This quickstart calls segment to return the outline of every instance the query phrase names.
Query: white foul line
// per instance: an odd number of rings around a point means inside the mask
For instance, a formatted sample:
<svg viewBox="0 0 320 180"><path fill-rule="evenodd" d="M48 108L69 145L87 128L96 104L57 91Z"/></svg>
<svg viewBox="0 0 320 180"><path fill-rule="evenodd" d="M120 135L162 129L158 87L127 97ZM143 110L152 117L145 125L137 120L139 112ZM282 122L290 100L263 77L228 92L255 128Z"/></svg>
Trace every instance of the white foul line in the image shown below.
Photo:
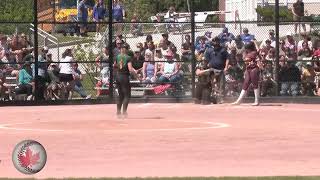
<svg viewBox="0 0 320 180"><path fill-rule="evenodd" d="M226 128L231 126L228 124L223 123L205 122L197 122L203 124L207 124L208 126L204 127L200 127L180 128L170 128L150 129L128 129L120 130L122 129L114 130L103 130L102 132L106 133L115 132L147 132L166 131L173 131L192 130L202 130L211 129ZM38 122L24 122L26 123L22 123L4 124L0 125L0 129L7 130L24 131L28 131L47 132L84 132L86 131L78 130L69 130L71 131L63 130L41 129L29 128L25 128L7 127L9 126L16 125L31 124L36 123L40 123ZM174 121L175 122L183 122L196 123L195 121ZM51 122L49 121L41 121L41 123L46 122ZM172 122L173 122L173 120L167 120Z"/></svg>

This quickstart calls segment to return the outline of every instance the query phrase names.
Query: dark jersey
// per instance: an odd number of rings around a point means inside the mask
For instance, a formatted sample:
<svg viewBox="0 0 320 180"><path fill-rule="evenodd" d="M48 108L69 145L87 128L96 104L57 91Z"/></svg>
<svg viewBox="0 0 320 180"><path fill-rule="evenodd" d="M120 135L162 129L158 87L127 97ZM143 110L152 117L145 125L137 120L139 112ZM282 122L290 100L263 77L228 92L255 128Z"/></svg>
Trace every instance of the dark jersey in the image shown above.
<svg viewBox="0 0 320 180"><path fill-rule="evenodd" d="M130 56L126 55L123 55L119 54L116 58L116 64L118 68L118 73L129 74L129 72L128 63L132 61L131 60Z"/></svg>

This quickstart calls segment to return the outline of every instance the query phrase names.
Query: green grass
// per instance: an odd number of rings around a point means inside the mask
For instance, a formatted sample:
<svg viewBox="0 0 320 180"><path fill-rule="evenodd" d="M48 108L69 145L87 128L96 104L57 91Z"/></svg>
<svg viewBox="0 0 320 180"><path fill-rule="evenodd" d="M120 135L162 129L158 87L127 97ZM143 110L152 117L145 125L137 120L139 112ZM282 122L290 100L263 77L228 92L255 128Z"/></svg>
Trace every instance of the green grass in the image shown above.
<svg viewBox="0 0 320 180"><path fill-rule="evenodd" d="M95 180L320 180L320 177L302 177L296 176L298 177L222 177L218 178L202 177L193 177L175 178L176 177L170 178L66 178L62 180L86 180L90 179ZM8 179L0 179L1 180L20 180L18 179L10 179L6 178ZM46 180L57 180L59 179L50 178ZM33 179L25 179L28 180L35 180Z"/></svg>

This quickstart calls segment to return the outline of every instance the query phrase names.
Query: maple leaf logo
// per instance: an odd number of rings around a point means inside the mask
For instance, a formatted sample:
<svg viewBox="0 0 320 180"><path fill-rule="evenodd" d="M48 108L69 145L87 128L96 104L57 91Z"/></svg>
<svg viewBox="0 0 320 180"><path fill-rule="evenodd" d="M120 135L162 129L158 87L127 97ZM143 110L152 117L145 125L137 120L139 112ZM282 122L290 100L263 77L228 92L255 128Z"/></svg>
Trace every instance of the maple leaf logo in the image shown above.
<svg viewBox="0 0 320 180"><path fill-rule="evenodd" d="M31 151L29 147L28 147L25 154L22 154L18 155L18 158L20 162L22 167L29 167L29 166L31 167L36 164L39 163L40 156L39 152L35 154L33 154L32 149Z"/></svg>

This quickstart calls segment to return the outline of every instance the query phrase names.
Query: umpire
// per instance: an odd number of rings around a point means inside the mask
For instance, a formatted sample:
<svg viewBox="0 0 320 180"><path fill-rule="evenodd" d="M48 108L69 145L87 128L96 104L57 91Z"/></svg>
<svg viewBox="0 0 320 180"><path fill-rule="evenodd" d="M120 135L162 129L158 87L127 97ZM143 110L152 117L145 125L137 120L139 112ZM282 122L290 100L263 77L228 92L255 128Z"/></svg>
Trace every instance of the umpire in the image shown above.
<svg viewBox="0 0 320 180"><path fill-rule="evenodd" d="M225 94L225 78L224 71L225 73L228 69L229 63L229 54L225 48L221 46L220 41L221 40L217 37L214 37L212 40L212 46L206 49L206 51L204 55L206 62L207 60L209 64L209 68L213 68L216 74L217 71L218 73L218 77L217 77L219 84L219 90L223 92L222 93L223 97Z"/></svg>

